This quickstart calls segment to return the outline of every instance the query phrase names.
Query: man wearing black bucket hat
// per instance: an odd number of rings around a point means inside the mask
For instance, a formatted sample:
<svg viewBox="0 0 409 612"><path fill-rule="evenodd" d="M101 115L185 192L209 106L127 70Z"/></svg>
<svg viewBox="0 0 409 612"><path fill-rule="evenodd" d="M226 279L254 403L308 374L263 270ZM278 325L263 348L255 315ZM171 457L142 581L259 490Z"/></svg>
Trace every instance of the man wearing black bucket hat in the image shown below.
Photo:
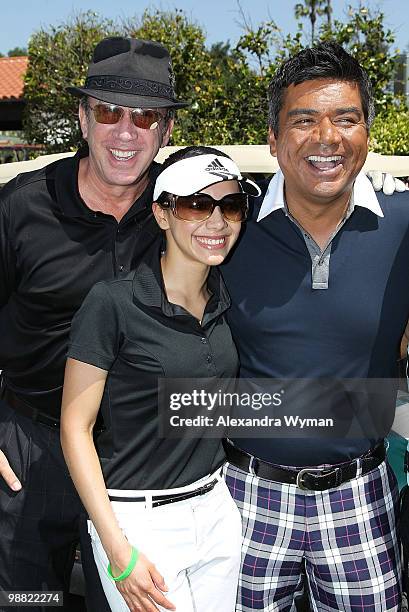
<svg viewBox="0 0 409 612"><path fill-rule="evenodd" d="M153 161L159 149L167 144L173 127L173 111L188 104L176 100L171 62L167 49L156 42L122 38L107 38L96 46L84 87L70 87L69 92L81 97L79 115L82 132L88 146L71 158L60 160L40 170L19 176L2 190L0 200L0 365L2 372L0 430L0 591L62 591L65 596L65 609L70 609L68 598L69 579L73 562L81 507L67 472L59 443L59 421L66 348L72 318L88 291L97 281L118 277L127 272L157 237L156 225L151 215L153 184L159 168Z"/></svg>

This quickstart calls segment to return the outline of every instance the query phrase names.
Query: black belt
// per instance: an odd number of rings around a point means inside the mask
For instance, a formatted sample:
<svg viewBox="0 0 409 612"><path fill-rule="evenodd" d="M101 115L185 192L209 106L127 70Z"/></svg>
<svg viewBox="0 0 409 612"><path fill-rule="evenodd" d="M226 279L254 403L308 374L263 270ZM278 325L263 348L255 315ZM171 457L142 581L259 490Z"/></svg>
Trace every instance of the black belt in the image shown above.
<svg viewBox="0 0 409 612"><path fill-rule="evenodd" d="M235 446L226 439L224 446L228 461L235 466L247 472L252 473L261 478L287 484L296 484L300 489L321 491L336 487L356 477L358 464L356 459L349 463L322 469L317 468L293 469L288 469L276 466L252 456ZM383 441L360 458L361 474L365 474L377 467L384 461L386 452Z"/></svg>
<svg viewBox="0 0 409 612"><path fill-rule="evenodd" d="M7 387L3 385L2 392L2 399L19 414L34 421L55 429L60 429L60 423L59 419L54 418L40 411L36 408L32 406L22 399Z"/></svg>
<svg viewBox="0 0 409 612"><path fill-rule="evenodd" d="M189 499L206 494L214 488L218 481L216 478L213 481L192 491L177 493L173 494L152 496L152 507L156 507ZM112 501L129 502L141 502L146 501L146 496L130 497L126 497L109 495L109 499Z"/></svg>

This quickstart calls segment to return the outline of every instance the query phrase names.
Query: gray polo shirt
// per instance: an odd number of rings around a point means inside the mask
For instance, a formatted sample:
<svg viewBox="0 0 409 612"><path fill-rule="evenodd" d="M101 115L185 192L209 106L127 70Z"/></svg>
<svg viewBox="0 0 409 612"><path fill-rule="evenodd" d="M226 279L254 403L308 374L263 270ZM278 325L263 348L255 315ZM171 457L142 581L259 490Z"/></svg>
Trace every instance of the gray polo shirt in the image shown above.
<svg viewBox="0 0 409 612"><path fill-rule="evenodd" d="M73 320L68 356L107 370L108 374L101 406L106 430L98 438L97 445L107 489L162 489L187 485L217 469L225 459L219 439L160 439L158 435L158 377L189 378L235 377L238 366L237 352L223 314L230 305L230 300L218 270L212 267L208 279L208 288L211 294L201 323L183 308L167 301L160 266L160 247L156 244L135 271L122 279L96 283Z"/></svg>

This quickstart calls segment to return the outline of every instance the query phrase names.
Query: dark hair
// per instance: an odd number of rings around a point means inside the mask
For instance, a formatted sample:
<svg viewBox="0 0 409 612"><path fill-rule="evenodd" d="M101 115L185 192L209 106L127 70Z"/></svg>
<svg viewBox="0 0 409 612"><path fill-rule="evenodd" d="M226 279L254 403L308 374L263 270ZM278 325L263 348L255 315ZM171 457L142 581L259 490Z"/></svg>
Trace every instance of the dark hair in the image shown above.
<svg viewBox="0 0 409 612"><path fill-rule="evenodd" d="M324 42L314 47L304 49L281 65L270 83L268 90L269 124L275 135L278 136L279 120L279 113L282 107L285 91L291 84L296 85L309 80L322 79L336 79L356 83L359 88L366 125L368 132L375 116L371 82L366 72L356 60L339 45L333 42Z"/></svg>
<svg viewBox="0 0 409 612"><path fill-rule="evenodd" d="M81 106L84 110L86 114L88 114L90 109L90 107L88 97L87 95L82 95L80 98L79 102L80 108Z"/></svg>
<svg viewBox="0 0 409 612"><path fill-rule="evenodd" d="M214 147L197 145L192 145L184 148L179 149L168 156L163 163L162 167L162 171L171 165L182 160L201 155L205 155L212 154L217 155L231 159L227 154Z"/></svg>

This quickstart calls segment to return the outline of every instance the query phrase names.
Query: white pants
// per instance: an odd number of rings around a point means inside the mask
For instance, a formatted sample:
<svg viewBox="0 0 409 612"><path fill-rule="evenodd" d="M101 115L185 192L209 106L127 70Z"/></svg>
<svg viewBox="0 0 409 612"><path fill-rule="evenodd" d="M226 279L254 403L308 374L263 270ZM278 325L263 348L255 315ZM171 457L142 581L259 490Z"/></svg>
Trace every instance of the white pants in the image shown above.
<svg viewBox="0 0 409 612"><path fill-rule="evenodd" d="M109 490L111 495L124 497L124 501L112 501L111 503L120 526L130 543L145 554L157 567L169 589L165 595L176 607L176 612L234 612L236 599L240 563L242 531L240 514L224 481L217 475L218 481L213 490L203 495L155 508L151 508L151 496L193 490L213 480L217 476L211 475L189 486L177 489L156 491L131 491ZM117 612L128 612L129 608L107 573L108 560L93 524L89 521L88 525L95 559L105 593L112 611ZM126 496L146 496L148 500L143 502L126 501Z"/></svg>

